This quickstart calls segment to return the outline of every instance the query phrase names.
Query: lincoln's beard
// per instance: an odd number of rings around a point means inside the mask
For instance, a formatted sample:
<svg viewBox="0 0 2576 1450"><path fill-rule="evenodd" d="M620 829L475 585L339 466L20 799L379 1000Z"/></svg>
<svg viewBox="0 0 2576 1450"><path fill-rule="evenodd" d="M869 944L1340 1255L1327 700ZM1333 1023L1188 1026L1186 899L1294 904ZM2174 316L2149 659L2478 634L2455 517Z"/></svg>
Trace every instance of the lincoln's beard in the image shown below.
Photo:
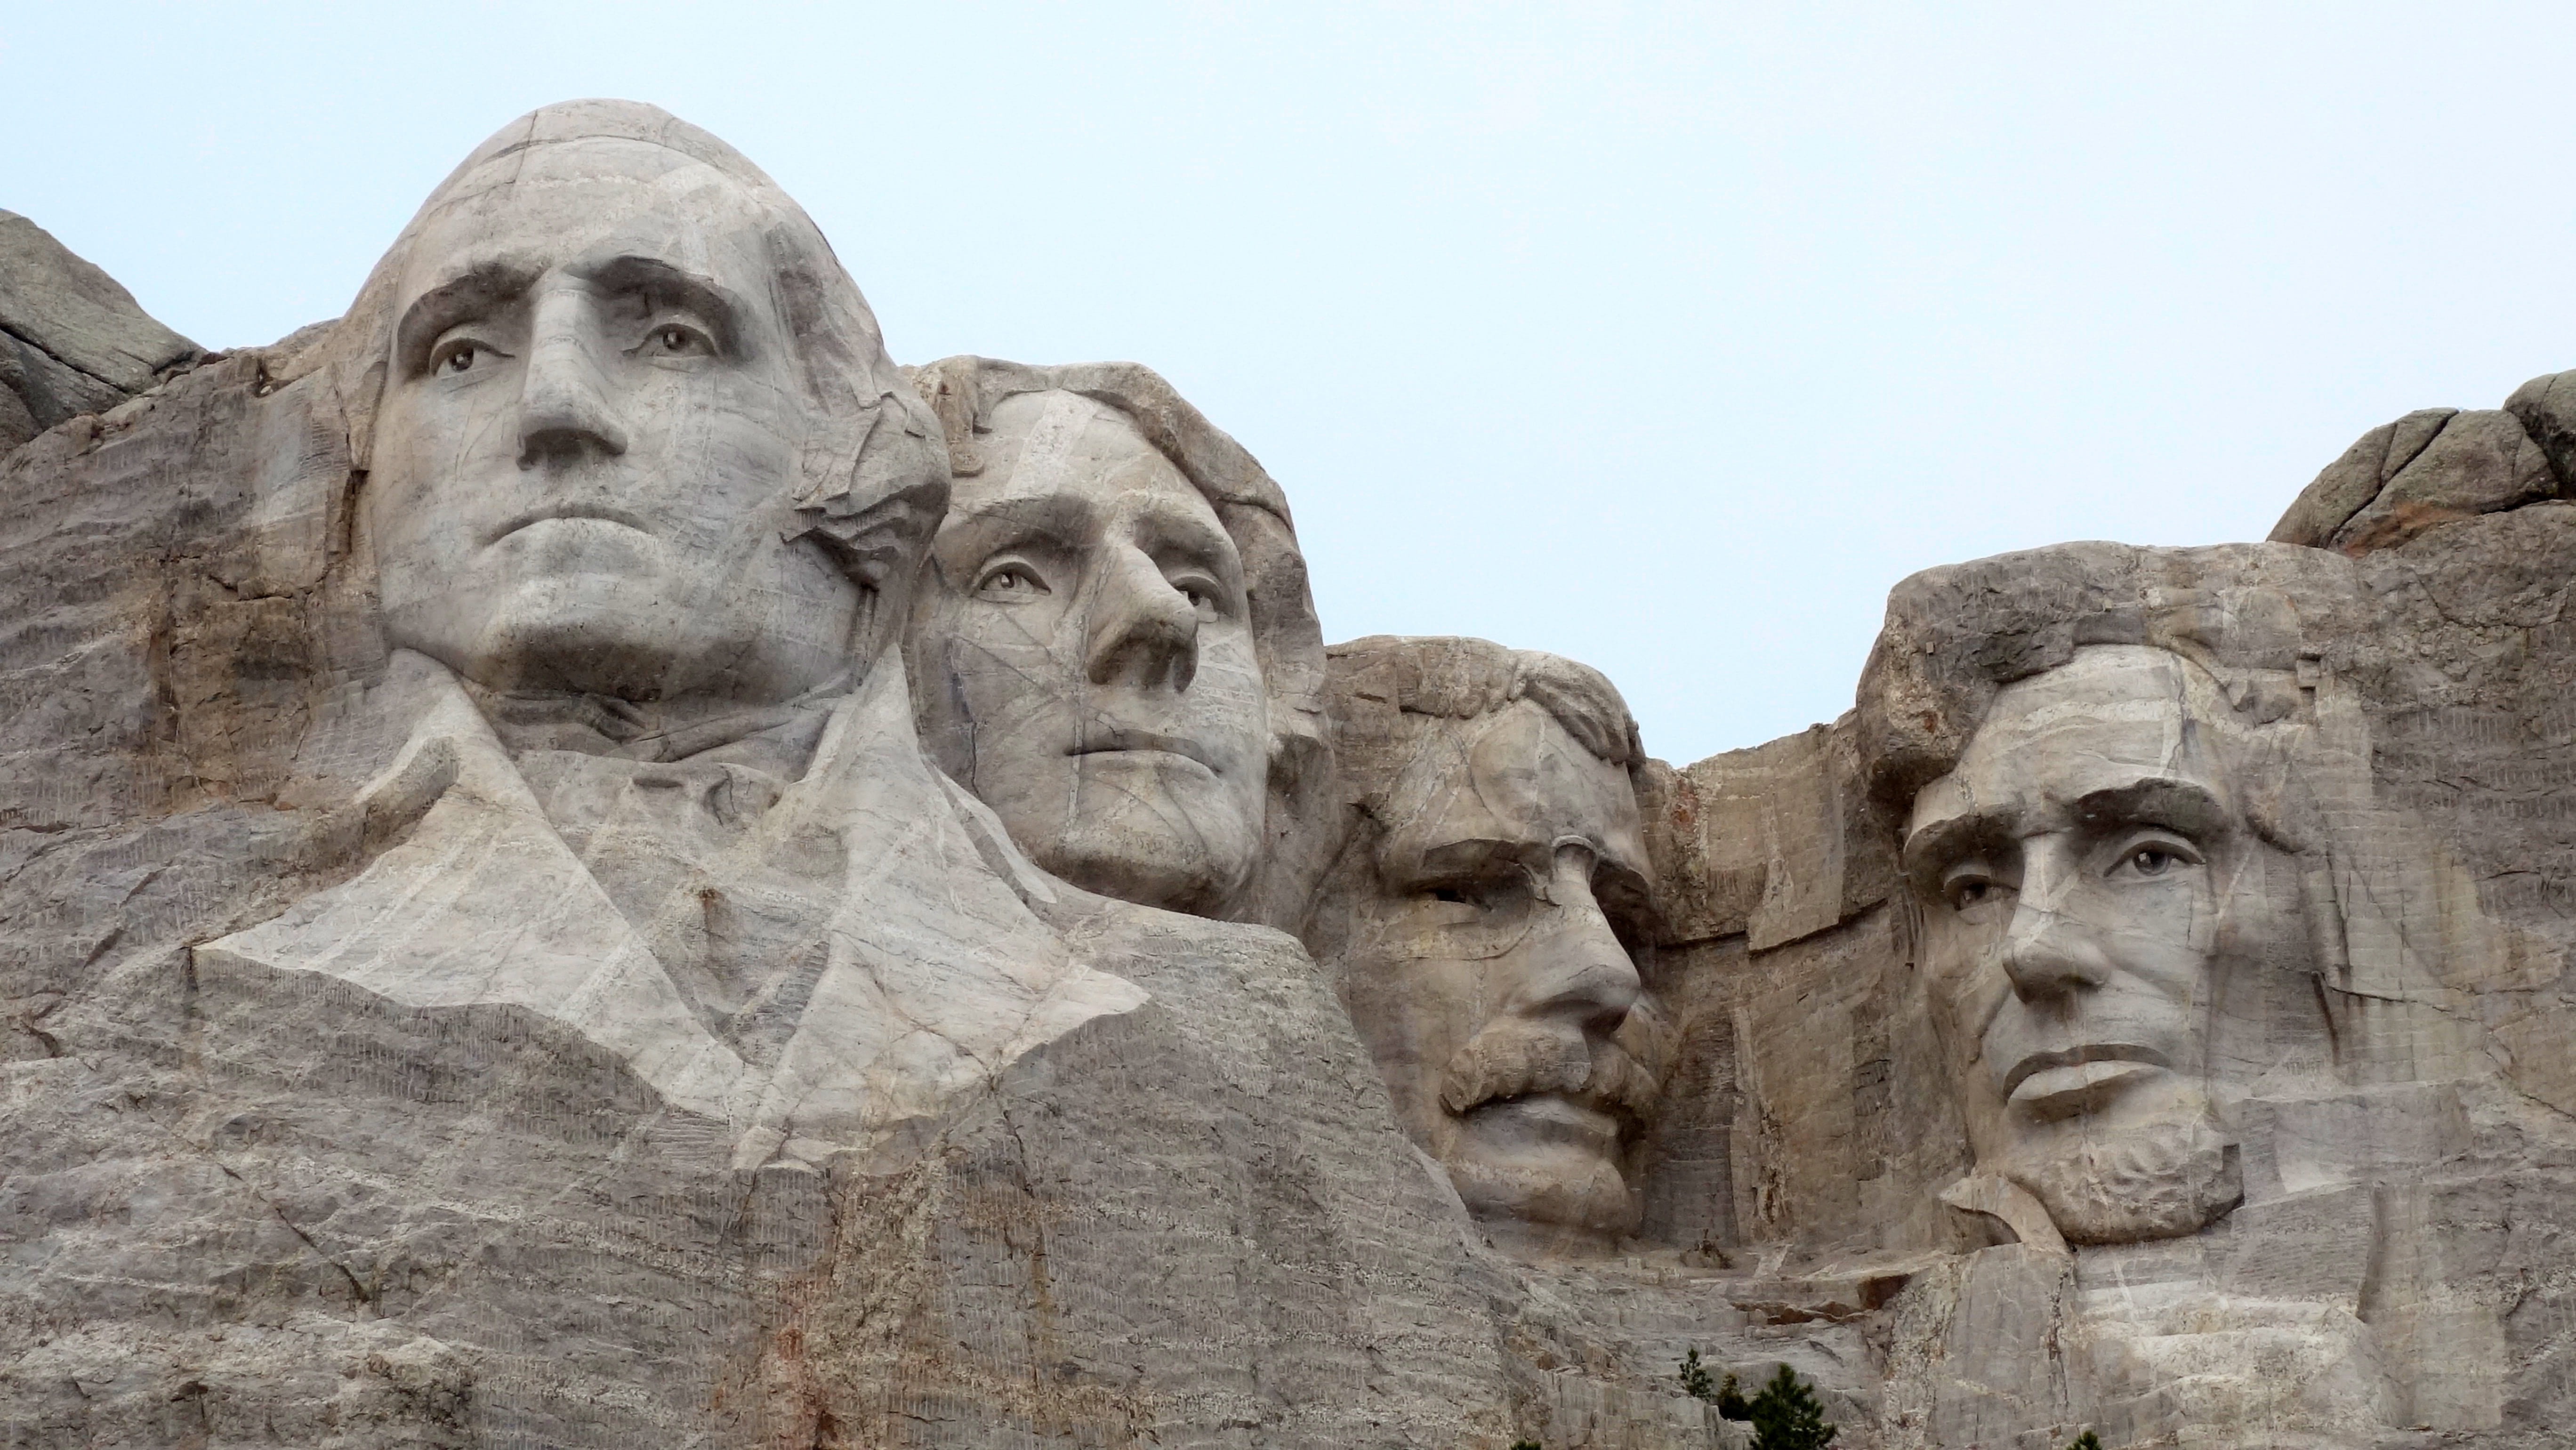
<svg viewBox="0 0 2576 1450"><path fill-rule="evenodd" d="M2066 1240L2080 1244L2112 1244L2182 1236L2196 1232L2232 1209L2243 1198L2237 1152L2202 1106L2178 1107L2172 1113L2143 1123L2060 1140L2053 1151L2024 1152L2005 1165L2004 1175L2037 1196Z"/></svg>

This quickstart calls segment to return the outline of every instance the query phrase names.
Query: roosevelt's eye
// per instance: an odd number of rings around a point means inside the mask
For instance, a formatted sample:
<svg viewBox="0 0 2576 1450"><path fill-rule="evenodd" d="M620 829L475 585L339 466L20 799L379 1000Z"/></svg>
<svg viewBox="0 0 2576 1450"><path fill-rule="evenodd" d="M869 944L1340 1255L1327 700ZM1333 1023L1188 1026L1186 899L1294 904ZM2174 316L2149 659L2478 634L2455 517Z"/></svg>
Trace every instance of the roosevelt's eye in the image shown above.
<svg viewBox="0 0 2576 1450"><path fill-rule="evenodd" d="M1020 602L1033 599L1052 592L1031 566L1018 562L1007 562L995 565L988 569L976 585L975 593L981 598L1004 602Z"/></svg>
<svg viewBox="0 0 2576 1450"><path fill-rule="evenodd" d="M699 329L678 323L663 323L655 327L648 335L642 350L647 356L671 358L712 356L715 350L712 341Z"/></svg>

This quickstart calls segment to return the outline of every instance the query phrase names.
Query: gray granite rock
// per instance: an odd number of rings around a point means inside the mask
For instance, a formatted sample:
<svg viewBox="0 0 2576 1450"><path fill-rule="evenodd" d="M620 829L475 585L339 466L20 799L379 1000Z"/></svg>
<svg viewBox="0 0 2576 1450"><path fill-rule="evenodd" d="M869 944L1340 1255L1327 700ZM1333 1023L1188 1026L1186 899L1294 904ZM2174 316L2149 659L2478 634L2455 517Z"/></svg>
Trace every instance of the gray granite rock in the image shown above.
<svg viewBox="0 0 2576 1450"><path fill-rule="evenodd" d="M202 349L148 317L121 284L68 249L26 217L0 209L0 454L71 416L104 411L153 386L175 368L196 360Z"/></svg>

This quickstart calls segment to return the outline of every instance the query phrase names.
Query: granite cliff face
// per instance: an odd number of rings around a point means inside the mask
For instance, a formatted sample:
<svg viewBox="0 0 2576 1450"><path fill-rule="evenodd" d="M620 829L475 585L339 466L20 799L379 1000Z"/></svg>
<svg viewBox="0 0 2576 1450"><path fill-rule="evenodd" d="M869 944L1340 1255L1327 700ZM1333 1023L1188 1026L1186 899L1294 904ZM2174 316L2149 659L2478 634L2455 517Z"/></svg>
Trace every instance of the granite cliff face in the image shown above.
<svg viewBox="0 0 2576 1450"><path fill-rule="evenodd" d="M1577 663L1470 639L1321 640L1283 488L1161 379L1134 365L894 364L861 295L796 206L730 147L646 106L588 101L506 127L432 196L345 317L268 347L205 358L23 219L0 215L0 344L14 348L0 440L0 1424L12 1445L675 1445L1742 1446L1750 1434L1676 1375L1685 1353L1749 1386L1792 1365L1851 1447L2133 1445L2548 1446L2576 1422L2576 615L2568 375L2535 380L2494 412L2423 411L2368 434L2295 500L2271 542L2183 550L2073 544L1937 569L1900 584L1850 715L1679 769L1648 758L1614 685Z"/></svg>

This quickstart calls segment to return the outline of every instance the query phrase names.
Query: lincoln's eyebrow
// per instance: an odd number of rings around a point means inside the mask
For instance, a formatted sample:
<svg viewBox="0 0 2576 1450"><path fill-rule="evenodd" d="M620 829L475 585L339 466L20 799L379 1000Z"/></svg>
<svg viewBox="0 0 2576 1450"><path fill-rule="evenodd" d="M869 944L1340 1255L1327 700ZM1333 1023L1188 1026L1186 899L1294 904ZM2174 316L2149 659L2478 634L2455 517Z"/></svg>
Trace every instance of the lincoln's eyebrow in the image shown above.
<svg viewBox="0 0 2576 1450"><path fill-rule="evenodd" d="M395 332L395 360L405 374L416 372L425 366L427 348L449 327L521 295L534 280L537 269L508 261L487 259L471 263L425 291L405 309Z"/></svg>
<svg viewBox="0 0 2576 1450"><path fill-rule="evenodd" d="M2073 801L2072 812L2076 820L2091 828L2125 825L2151 825L2164 827L2195 838L2206 838L2226 832L2232 819L2228 810L2208 789L2189 781L2167 778L2154 778L2091 792Z"/></svg>
<svg viewBox="0 0 2576 1450"><path fill-rule="evenodd" d="M1996 811L1992 812L1971 812L1936 821L1910 834L1901 848L1901 868L1908 876L1925 879L1951 861L2002 840L2009 839L2018 819L2016 813Z"/></svg>
<svg viewBox="0 0 2576 1450"><path fill-rule="evenodd" d="M739 356L743 352L745 304L734 292L710 278L681 268L661 259L637 254L621 254L575 269L585 280L605 291L641 295L653 304L677 306L698 316L716 332L715 342L726 354Z"/></svg>

